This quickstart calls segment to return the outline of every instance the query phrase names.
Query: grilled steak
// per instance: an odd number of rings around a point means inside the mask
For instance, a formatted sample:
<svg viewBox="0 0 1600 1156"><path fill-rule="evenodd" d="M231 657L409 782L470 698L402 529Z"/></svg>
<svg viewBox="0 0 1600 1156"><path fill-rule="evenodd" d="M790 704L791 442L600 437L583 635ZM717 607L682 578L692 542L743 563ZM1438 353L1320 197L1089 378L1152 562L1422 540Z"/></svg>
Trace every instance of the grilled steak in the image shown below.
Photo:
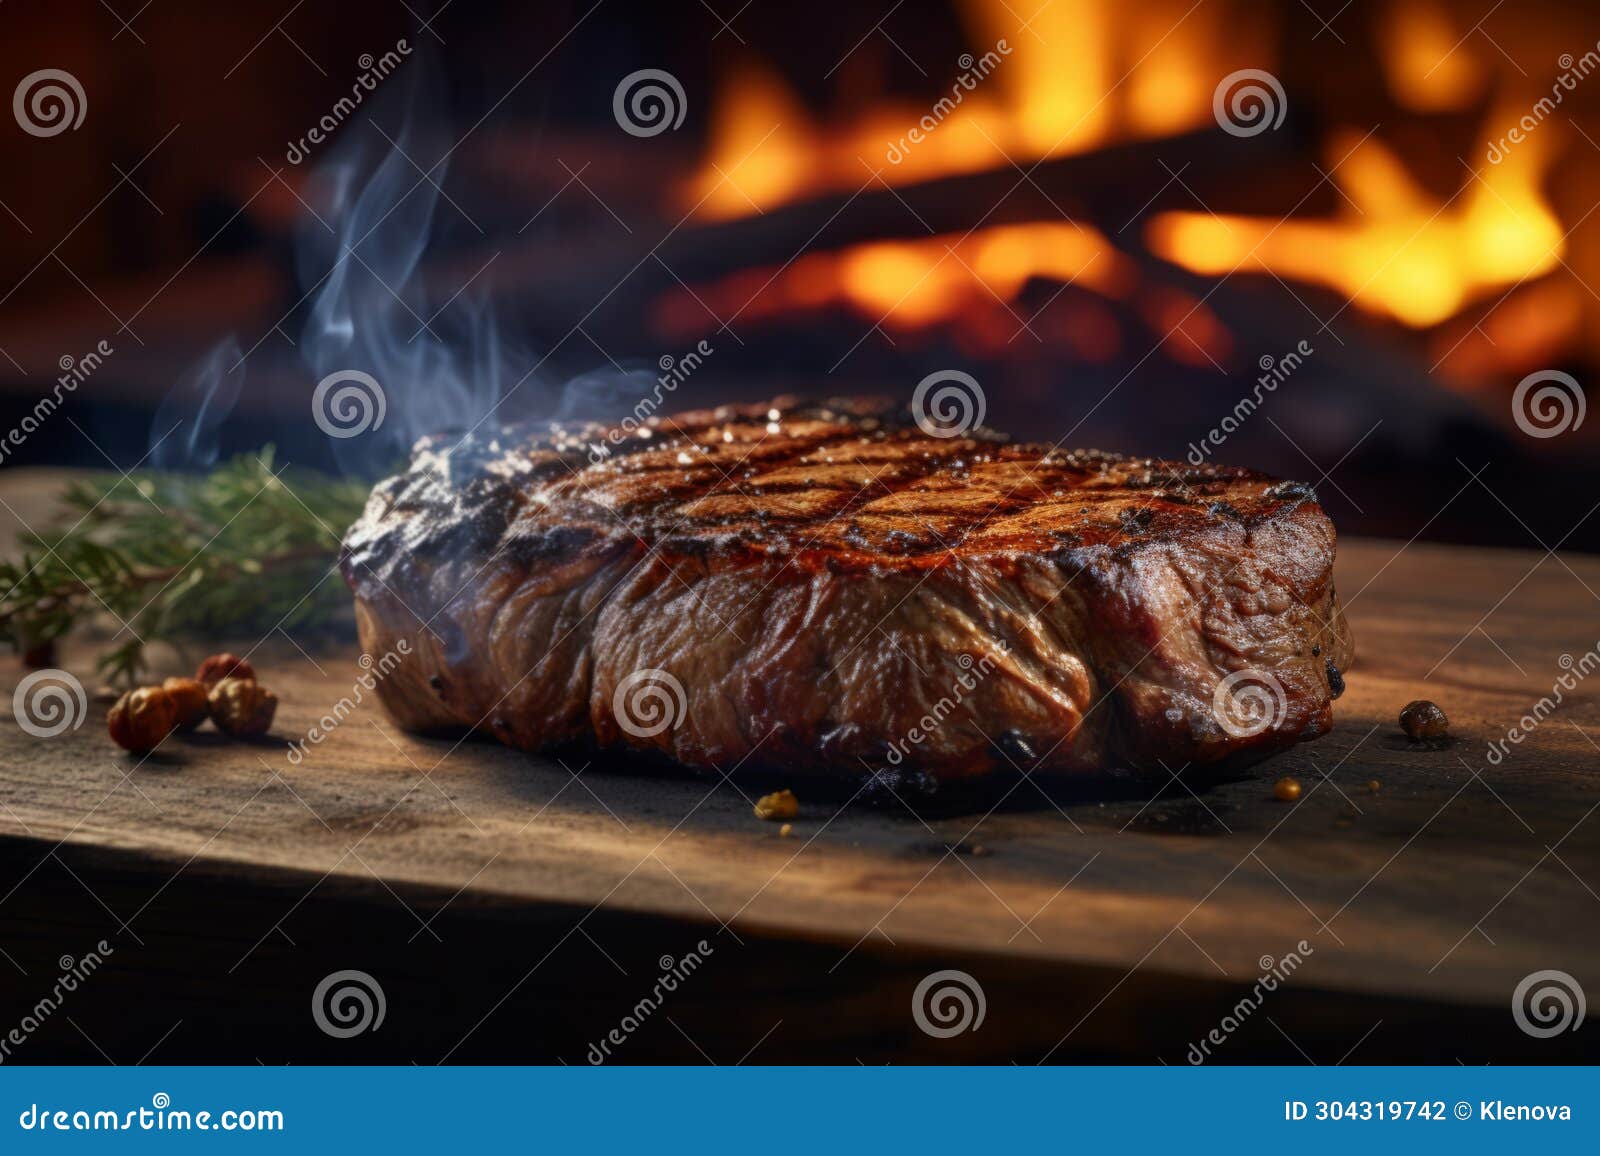
<svg viewBox="0 0 1600 1156"><path fill-rule="evenodd" d="M1325 732L1352 644L1333 590L1334 528L1309 488L1247 471L1018 444L985 429L932 437L887 404L857 400L807 404L781 399L770 406L721 407L633 424L521 427L420 441L409 471L379 484L345 544L343 573L355 593L362 644L376 658L407 639L413 652L378 687L400 725L423 733L483 729L526 751L577 742L659 752L695 768L778 767L791 774L861 775L898 767L948 782L1015 767L1066 772L1254 757Z"/></svg>

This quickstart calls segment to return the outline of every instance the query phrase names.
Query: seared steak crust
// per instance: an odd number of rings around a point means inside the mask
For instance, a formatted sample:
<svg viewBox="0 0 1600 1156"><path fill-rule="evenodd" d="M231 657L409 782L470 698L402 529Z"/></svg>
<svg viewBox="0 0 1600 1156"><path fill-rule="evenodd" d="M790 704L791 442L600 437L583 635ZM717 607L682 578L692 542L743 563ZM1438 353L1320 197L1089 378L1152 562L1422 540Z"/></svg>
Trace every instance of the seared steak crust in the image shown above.
<svg viewBox="0 0 1600 1156"><path fill-rule="evenodd" d="M503 742L528 751L576 742L661 752L683 764L729 771L745 762L792 772L861 775L894 766L949 780L1014 766L1053 772L1207 762L1264 753L1327 731L1336 678L1353 653L1332 584L1335 530L1309 488L1247 471L1018 444L986 429L935 438L883 403L853 400L811 405L782 399L770 405L727 407L612 427L592 424L504 428L463 440L443 434L419 442L409 471L379 484L345 544L343 571L356 596L362 644L376 658L408 639L413 653L379 684L382 700L402 726L423 732L487 728Z"/></svg>

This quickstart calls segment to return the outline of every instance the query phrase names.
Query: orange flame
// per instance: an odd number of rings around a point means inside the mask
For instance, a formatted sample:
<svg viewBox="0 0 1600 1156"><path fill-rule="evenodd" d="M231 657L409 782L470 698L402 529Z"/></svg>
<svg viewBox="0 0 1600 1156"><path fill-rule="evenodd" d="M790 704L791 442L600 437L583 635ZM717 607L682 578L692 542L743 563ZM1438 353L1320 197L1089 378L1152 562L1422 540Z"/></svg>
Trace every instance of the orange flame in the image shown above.
<svg viewBox="0 0 1600 1156"><path fill-rule="evenodd" d="M708 156L683 191L684 206L704 217L727 219L767 210L802 196L857 189L874 180L903 184L1079 152L1116 140L1168 135L1210 122L1212 89L1230 60L1259 67L1270 59L1260 21L1249 34L1229 27L1224 12L1175 0L1147 0L1132 11L1112 0L963 0L973 52L957 62L928 103L881 102L851 123L822 130L774 72L752 63L733 70L711 116Z"/></svg>
<svg viewBox="0 0 1600 1156"><path fill-rule="evenodd" d="M1440 0L1413 0L1409 3L1391 5L1382 16L1377 44L1382 55L1388 86L1399 105L1416 112L1437 112L1463 108L1480 93L1487 74L1475 62L1471 49L1463 43L1469 33L1469 27L1458 27Z"/></svg>
<svg viewBox="0 0 1600 1156"><path fill-rule="evenodd" d="M1014 300L1029 277L1041 277L1072 284L1108 298L1125 298L1136 283L1131 263L1098 232L1069 222L991 226L966 236L944 235L913 240L872 242L832 252L811 253L776 271L750 271L714 285L701 294L714 312L731 314L729 319L781 315L789 311L839 305L852 307L886 328L909 330L944 320L977 303ZM689 321L699 323L704 314L691 311Z"/></svg>
<svg viewBox="0 0 1600 1156"><path fill-rule="evenodd" d="M689 211L715 220L742 217L823 193L853 193L876 181L897 185L1014 166L1130 140L1165 136L1212 124L1212 95L1220 78L1240 68L1273 68L1273 30L1254 7L1186 0L960 0L975 59L960 59L924 103L878 100L843 124L818 122L774 72L753 62L731 71L712 115L707 156L681 192ZM1498 163L1467 170L1455 195L1446 199L1420 183L1395 151L1376 139L1334 133L1327 154L1342 201L1332 218L1283 220L1185 211L1160 214L1145 229L1152 251L1198 274L1265 273L1331 288L1364 310L1424 329L1561 264L1568 245L1543 188L1561 138L1553 126L1519 144ZM1152 328L1172 334L1173 356L1202 363L1226 352L1228 335L1208 312L1170 292L1139 288L1131 262L1091 228L1060 222L983 227L969 235L877 242L803 256L785 268L750 271L710 287L725 310L745 316L843 304L899 330L953 320L986 332L1018 318L1009 305L1032 277L1070 282L1100 297L1130 303ZM1468 107L1486 91L1494 71L1444 0L1397 0L1381 9L1376 40L1389 92L1400 107L1425 114ZM1056 335L1078 348L1107 307L1078 294ZM1511 123L1520 112L1507 94L1489 124Z"/></svg>
<svg viewBox="0 0 1600 1156"><path fill-rule="evenodd" d="M1455 197L1443 203L1416 183L1393 151L1371 136L1358 141L1346 132L1335 134L1328 154L1334 178L1348 199L1335 219L1312 221L1215 216L1189 212L1164 213L1151 222L1146 234L1151 250L1197 273L1267 272L1332 288L1361 307L1416 327L1434 326L1488 293L1556 268L1565 250L1562 227L1540 191L1553 141L1532 137L1498 165L1488 165L1464 175L1464 185Z"/></svg>

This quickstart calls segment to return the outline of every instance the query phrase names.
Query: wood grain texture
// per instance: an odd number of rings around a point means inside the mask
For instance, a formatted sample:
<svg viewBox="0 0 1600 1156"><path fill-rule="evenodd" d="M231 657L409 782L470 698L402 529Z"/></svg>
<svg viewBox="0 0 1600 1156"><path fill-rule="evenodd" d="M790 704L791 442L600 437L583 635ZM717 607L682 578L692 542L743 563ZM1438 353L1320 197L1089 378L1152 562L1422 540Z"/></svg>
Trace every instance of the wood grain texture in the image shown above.
<svg viewBox="0 0 1600 1156"><path fill-rule="evenodd" d="M641 915L820 945L829 959L898 948L927 958L978 953L1111 976L1103 1001L1137 974L1246 984L1303 940L1312 948L1294 982L1333 992L1503 1008L1529 971L1559 967L1600 988L1600 822L1600 716L1594 688L1583 684L1496 767L1484 750L1551 690L1567 654L1577 659L1600 642L1600 562L1584 557L1355 540L1341 546L1337 573L1359 653L1332 733L1225 782L1198 785L1113 779L1058 789L1023 779L969 813L922 819L905 807L870 809L806 797L790 838L750 814L756 784L526 757L489 742L424 740L397 731L373 702L364 703L296 766L286 748L351 691L361 670L351 649L277 636L255 651L257 668L282 699L271 743L235 744L206 731L137 760L107 743L99 701L80 730L52 739L30 738L9 717L0 728L0 837L135 856L149 878L301 879L307 888L378 887L406 910L504 903ZM1394 722L1401 706L1419 696L1435 699L1451 716L1455 741L1439 750L1408 743ZM0 482L7 506L29 521L40 513L39 478L13 472ZM122 893L110 918L133 933L168 883L156 883L148 898ZM1297 804L1274 801L1272 781L1293 774L1305 788ZM32 875L22 865L5 879L0 920ZM88 650L71 649L62 660L92 687ZM0 688L8 697L23 671L12 658L0 665ZM261 917L262 944L293 908Z"/></svg>

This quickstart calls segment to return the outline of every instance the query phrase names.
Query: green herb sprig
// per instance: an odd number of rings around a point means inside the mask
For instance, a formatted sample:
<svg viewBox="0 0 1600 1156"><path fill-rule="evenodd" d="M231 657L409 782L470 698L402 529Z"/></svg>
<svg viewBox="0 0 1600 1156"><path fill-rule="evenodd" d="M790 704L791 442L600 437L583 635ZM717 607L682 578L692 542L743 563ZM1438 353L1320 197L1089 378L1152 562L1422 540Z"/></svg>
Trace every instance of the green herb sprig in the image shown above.
<svg viewBox="0 0 1600 1156"><path fill-rule="evenodd" d="M304 469L274 469L271 446L258 453L239 456L202 475L139 471L122 478L76 482L65 488L63 520L48 532L23 534L21 560L0 562L0 637L22 652L47 645L81 626L101 624L114 634L98 668L112 682L132 683L146 665L145 646L155 640L177 642L200 635L222 636L326 626L348 612L351 599L335 568L341 534L362 510L369 488Z"/></svg>

